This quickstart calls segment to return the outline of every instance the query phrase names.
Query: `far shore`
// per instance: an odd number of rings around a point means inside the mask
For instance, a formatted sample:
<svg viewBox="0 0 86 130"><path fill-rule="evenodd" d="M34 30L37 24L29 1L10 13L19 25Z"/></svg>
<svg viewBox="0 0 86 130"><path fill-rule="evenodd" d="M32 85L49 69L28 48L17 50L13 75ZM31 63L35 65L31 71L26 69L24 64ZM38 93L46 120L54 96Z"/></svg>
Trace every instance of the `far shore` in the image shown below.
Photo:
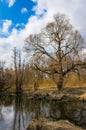
<svg viewBox="0 0 86 130"><path fill-rule="evenodd" d="M58 91L58 90L54 88L55 89L45 89L31 90L27 89L23 91L23 95L24 93L27 97L28 96L29 99L34 99L32 100L36 99L34 100L38 99L37 100L47 99L45 100L60 101L71 101L75 100L80 101L81 100L82 101L86 101L86 87L68 87L64 88L60 91ZM15 94L14 90L13 92L9 91L11 92L5 94L10 95L14 95ZM3 93L2 94L3 96Z"/></svg>

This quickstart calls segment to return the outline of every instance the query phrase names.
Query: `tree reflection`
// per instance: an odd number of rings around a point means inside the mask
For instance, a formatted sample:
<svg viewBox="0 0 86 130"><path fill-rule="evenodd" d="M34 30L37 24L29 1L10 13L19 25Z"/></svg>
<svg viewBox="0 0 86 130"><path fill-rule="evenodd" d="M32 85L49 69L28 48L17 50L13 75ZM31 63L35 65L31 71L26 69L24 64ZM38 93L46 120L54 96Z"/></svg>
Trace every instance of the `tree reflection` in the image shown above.
<svg viewBox="0 0 86 130"><path fill-rule="evenodd" d="M13 130L21 130L23 126L24 127L25 127L24 120L24 104L23 95L16 95L15 97L14 110L15 110L13 124Z"/></svg>
<svg viewBox="0 0 86 130"><path fill-rule="evenodd" d="M40 108L41 102L40 101L28 100L27 99L26 106L28 114L28 115L32 120L32 118L39 119L40 115L41 117L41 111L40 110L41 106Z"/></svg>

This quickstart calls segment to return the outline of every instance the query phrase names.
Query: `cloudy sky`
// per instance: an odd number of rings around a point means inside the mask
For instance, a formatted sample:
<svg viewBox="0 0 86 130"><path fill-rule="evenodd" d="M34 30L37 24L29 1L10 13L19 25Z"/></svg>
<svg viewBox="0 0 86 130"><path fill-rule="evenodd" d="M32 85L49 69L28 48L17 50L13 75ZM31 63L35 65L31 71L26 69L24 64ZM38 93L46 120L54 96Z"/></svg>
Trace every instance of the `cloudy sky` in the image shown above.
<svg viewBox="0 0 86 130"><path fill-rule="evenodd" d="M86 0L0 0L0 60L4 60L10 63L12 52L12 48L16 46L18 49L22 49L24 45L24 41L27 36L32 33L37 33L41 31L39 30L45 26L47 22L52 21L52 18L54 14L59 12L61 13L65 13L70 19L70 21L75 28L78 29L86 41L86 38ZM84 49L84 53L86 50L86 49Z"/></svg>

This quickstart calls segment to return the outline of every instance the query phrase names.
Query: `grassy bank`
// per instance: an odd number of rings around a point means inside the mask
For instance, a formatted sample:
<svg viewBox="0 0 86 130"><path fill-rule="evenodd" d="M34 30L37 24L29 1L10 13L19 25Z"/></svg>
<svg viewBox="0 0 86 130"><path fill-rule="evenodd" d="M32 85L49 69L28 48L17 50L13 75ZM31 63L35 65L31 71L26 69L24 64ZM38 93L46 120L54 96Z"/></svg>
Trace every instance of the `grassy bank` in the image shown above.
<svg viewBox="0 0 86 130"><path fill-rule="evenodd" d="M83 130L83 129L74 125L68 121L66 120L52 121L48 121L45 119L41 119L39 120L35 120L31 122L27 129L28 130Z"/></svg>
<svg viewBox="0 0 86 130"><path fill-rule="evenodd" d="M45 98L49 100L86 100L86 87L70 87L72 88L67 87L65 88L60 91L57 90L57 88L45 89L44 88L34 91L35 90L26 91L28 90L23 91L28 94L27 95L31 98L36 99L41 99Z"/></svg>

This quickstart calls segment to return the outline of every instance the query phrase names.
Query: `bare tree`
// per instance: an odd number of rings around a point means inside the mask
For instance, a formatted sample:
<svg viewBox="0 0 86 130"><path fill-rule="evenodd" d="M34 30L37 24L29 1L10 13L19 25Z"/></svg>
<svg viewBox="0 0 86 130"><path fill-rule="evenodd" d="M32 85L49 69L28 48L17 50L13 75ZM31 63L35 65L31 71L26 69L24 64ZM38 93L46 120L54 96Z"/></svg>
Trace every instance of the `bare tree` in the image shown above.
<svg viewBox="0 0 86 130"><path fill-rule="evenodd" d="M55 16L54 14L54 18L53 22L48 23L45 28L42 29L40 34L37 34L29 35L26 40L25 49L27 53L30 51L34 52L33 53L33 56L38 57L37 60L37 62L40 61L40 63L40 65L36 64L35 65L37 69L45 73L52 75L53 78L55 74L56 81L55 79L58 88L59 90L63 87L63 83L65 76L69 73L74 72L78 73L79 71L78 72L79 67L83 68L85 65L83 62L82 57L79 56L81 56L81 52L83 48L84 42L84 40L80 34L77 30L74 30L73 26L69 23L69 19L63 14L56 14ZM47 59L52 61L52 64L46 64ZM40 60L41 58L46 61L42 65L42 63Z"/></svg>
<svg viewBox="0 0 86 130"><path fill-rule="evenodd" d="M23 64L21 60L21 55L20 51L19 51L15 48L14 47L13 53L14 57L13 55L14 63L15 76L15 80L16 92L21 92L22 91L22 87L24 80L24 68L25 64L23 60Z"/></svg>
<svg viewBox="0 0 86 130"><path fill-rule="evenodd" d="M41 82L42 82L43 76L43 72L38 69L34 66L33 65L34 73L34 90L38 90L39 87Z"/></svg>
<svg viewBox="0 0 86 130"><path fill-rule="evenodd" d="M9 84L11 83L10 80L12 80L12 75L11 74L7 72L7 67L6 69L5 62L4 61L0 61L0 92L4 93L8 91L6 90L9 90L12 86Z"/></svg>
<svg viewBox="0 0 86 130"><path fill-rule="evenodd" d="M6 85L5 80L5 70L4 65L5 67L5 62L1 61L0 62L0 90L1 92L4 91L5 83Z"/></svg>

